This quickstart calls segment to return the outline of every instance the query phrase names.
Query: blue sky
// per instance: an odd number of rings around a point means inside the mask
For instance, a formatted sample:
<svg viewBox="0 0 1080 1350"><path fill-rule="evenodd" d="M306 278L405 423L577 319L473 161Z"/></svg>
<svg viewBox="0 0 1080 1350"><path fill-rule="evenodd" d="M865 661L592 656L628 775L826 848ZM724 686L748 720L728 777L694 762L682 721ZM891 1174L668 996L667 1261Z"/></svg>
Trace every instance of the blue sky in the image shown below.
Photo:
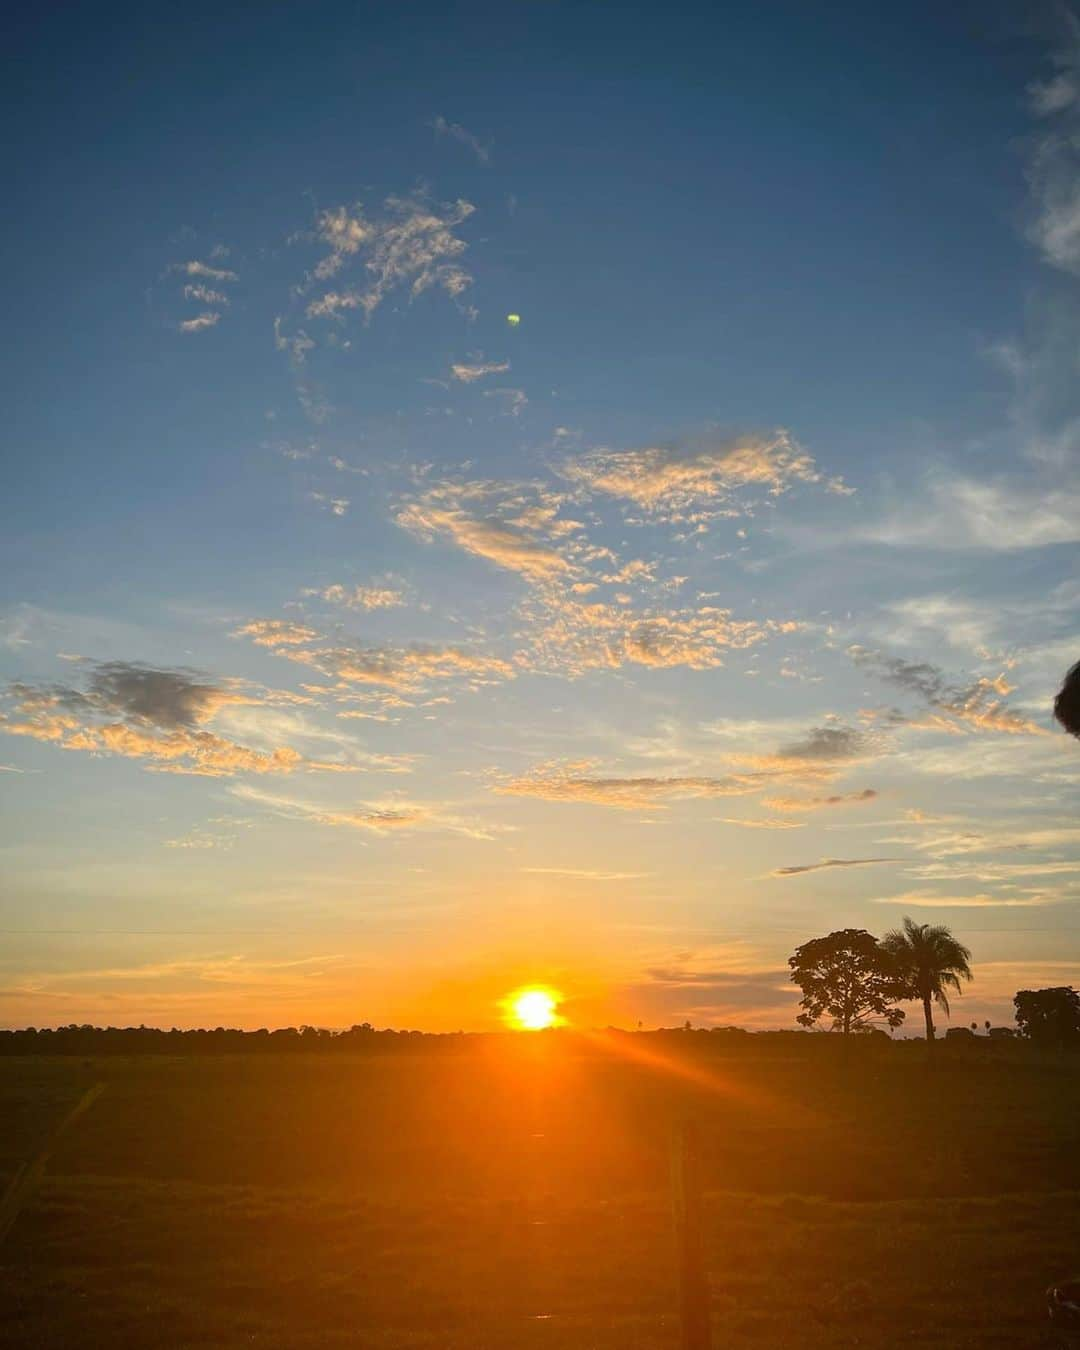
<svg viewBox="0 0 1080 1350"><path fill-rule="evenodd" d="M744 9L564 6L280 6L258 20L205 7L26 16L14 46L8 96L21 138L10 160L8 402L0 591L3 926L0 1020L490 1025L513 982L551 982L577 1021L791 1024L783 961L799 940L836 925L885 930L905 913L949 923L973 948L977 973L963 1013L1004 1019L1017 986L1067 982L1077 965L1077 748L1049 720L1052 691L1076 655L1080 324L1080 28L1067 10L769 6Z"/></svg>

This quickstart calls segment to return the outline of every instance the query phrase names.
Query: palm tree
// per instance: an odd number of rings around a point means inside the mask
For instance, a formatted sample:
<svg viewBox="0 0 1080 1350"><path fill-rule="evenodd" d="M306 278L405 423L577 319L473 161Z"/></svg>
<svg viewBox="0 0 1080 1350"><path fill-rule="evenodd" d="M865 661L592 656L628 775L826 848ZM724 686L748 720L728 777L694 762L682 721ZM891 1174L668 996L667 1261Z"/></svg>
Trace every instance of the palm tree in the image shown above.
<svg viewBox="0 0 1080 1350"><path fill-rule="evenodd" d="M946 990L961 993L961 979L971 981L972 975L969 964L971 952L957 940L945 925L916 924L910 917L904 917L902 929L889 930L881 941L881 945L895 961L908 997L922 1002L925 1018L927 1042L932 1042L936 1037L931 1005L937 1002L949 1016L949 1003Z"/></svg>

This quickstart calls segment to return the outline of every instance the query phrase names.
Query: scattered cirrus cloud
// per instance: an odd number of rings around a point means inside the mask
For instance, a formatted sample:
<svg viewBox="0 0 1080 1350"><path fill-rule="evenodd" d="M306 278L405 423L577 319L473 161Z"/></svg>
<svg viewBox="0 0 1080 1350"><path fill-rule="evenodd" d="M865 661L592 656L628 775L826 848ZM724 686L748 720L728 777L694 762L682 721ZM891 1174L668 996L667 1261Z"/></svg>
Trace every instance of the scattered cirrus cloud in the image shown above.
<svg viewBox="0 0 1080 1350"><path fill-rule="evenodd" d="M178 273L193 279L183 284L181 294L184 301L198 303L206 307L197 314L178 321L176 327L182 333L195 333L215 327L220 321L224 310L230 303L229 296L221 287L237 282L239 278L235 271L195 259L169 264L169 273Z"/></svg>
<svg viewBox="0 0 1080 1350"><path fill-rule="evenodd" d="M455 299L472 283L472 277L458 262L468 245L455 231L475 212L473 205L462 199L450 204L437 204L418 193L406 197L388 196L380 215L368 218L359 204L353 207L340 206L319 213L314 233L328 251L313 269L312 282L325 282L361 263L363 271L363 284L327 290L306 305L307 317L339 318L349 311L360 310L368 320L388 294L402 286L412 299L431 289L438 289Z"/></svg>
<svg viewBox="0 0 1080 1350"><path fill-rule="evenodd" d="M234 630L233 636L248 638L257 645L273 648L307 644L318 640L320 636L317 631L305 625L285 620L253 620Z"/></svg>
<svg viewBox="0 0 1080 1350"><path fill-rule="evenodd" d="M527 504L510 486L486 483L445 483L432 487L400 508L395 519L400 527L423 539L445 538L461 550L534 581L542 581L575 571L574 563L551 540L553 515L533 517L526 514Z"/></svg>
<svg viewBox="0 0 1080 1350"><path fill-rule="evenodd" d="M728 611L711 606L637 609L618 602L580 600L564 592L546 590L527 600L521 609L530 626L531 647L527 660L533 668L554 670L573 676L592 670L612 670L631 665L661 669L679 667L701 670L721 667L729 650L750 648L785 627L774 621L735 620Z"/></svg>
<svg viewBox="0 0 1080 1350"><path fill-rule="evenodd" d="M183 288L184 299L200 302L206 304L214 304L224 306L229 305L229 297L223 292L215 290L203 284L185 284Z"/></svg>
<svg viewBox="0 0 1080 1350"><path fill-rule="evenodd" d="M321 508L327 510L332 514L339 517L345 516L350 505L350 499L342 497L337 497L317 491L312 491L307 494L309 498Z"/></svg>
<svg viewBox="0 0 1080 1350"><path fill-rule="evenodd" d="M560 469L567 479L590 494L601 494L628 502L652 516L671 521L702 524L714 515L738 513L733 509L734 495L740 488L759 487L776 496L798 481L817 483L823 478L812 457L783 430L768 436L754 436L701 449L683 450L661 447L626 450L597 449L564 461ZM839 479L828 482L831 489L846 491Z"/></svg>
<svg viewBox="0 0 1080 1350"><path fill-rule="evenodd" d="M379 584L346 586L338 582L322 588L306 588L302 594L309 597L317 597L329 604L339 605L349 609L370 611L401 607L407 602L403 590L393 584Z"/></svg>
<svg viewBox="0 0 1080 1350"><path fill-rule="evenodd" d="M511 663L501 658L457 646L417 645L405 647L361 645L314 646L319 636L306 626L274 620L253 620L236 631L237 635L247 636L258 645L269 647L275 654L336 681L340 689L353 685L377 686L404 692L418 692L433 681L461 680L471 686L513 678L517 671Z"/></svg>
<svg viewBox="0 0 1080 1350"><path fill-rule="evenodd" d="M528 404L528 398L523 389L508 387L501 387L484 391L484 397L498 402L506 414L517 418Z"/></svg>

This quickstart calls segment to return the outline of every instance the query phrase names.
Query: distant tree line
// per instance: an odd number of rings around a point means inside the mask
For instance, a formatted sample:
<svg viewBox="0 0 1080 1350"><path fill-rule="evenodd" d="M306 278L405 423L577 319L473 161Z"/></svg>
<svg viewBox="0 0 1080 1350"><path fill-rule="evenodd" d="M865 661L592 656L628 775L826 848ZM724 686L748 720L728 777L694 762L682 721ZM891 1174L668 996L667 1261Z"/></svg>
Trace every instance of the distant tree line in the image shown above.
<svg viewBox="0 0 1080 1350"><path fill-rule="evenodd" d="M834 1031L849 1035L899 1027L906 1017L901 1002L919 1002L924 1016L927 1043L936 1041L935 1007L950 1014L949 993L961 993L963 982L971 981L970 952L945 925L918 924L906 916L900 929L891 930L880 940L864 929L842 929L801 944L789 960L791 979L803 990L797 1022L809 1030L826 1020ZM1014 999L1016 1025L1020 1035L1041 1045L1080 1046L1080 994L1070 986L1018 991Z"/></svg>
<svg viewBox="0 0 1080 1350"><path fill-rule="evenodd" d="M88 1056L150 1054L169 1056L216 1055L238 1053L295 1054L323 1051L397 1052L433 1048L452 1050L470 1038L464 1032L437 1034L416 1031L378 1030L367 1022L339 1031L307 1025L270 1030L264 1028L250 1031L221 1027L210 1029L163 1029L143 1025L124 1028L74 1024L55 1028L0 1030L0 1055L55 1054Z"/></svg>
<svg viewBox="0 0 1080 1350"><path fill-rule="evenodd" d="M55 1028L0 1030L0 1057L29 1055L198 1057L244 1054L275 1056L316 1053L353 1054L471 1053L500 1036L542 1036L575 1041L583 1052L602 1052L603 1040L563 1028L534 1033L430 1033L377 1028L363 1023L342 1031L309 1026L247 1031L233 1028L166 1029L143 1026L121 1028L74 1024ZM788 1048L822 1048L833 1039L791 1030L749 1032L736 1026L693 1027L687 1022L681 1027L631 1031L609 1027L604 1034L609 1037L643 1037L668 1047L688 1052L721 1050L787 1053ZM1018 992L1015 999L1017 1025L1021 1036L1036 1045L1080 1047L1080 993L1070 987ZM849 1022L849 1034L878 1030L870 1018ZM887 1046L889 1037L878 1033Z"/></svg>

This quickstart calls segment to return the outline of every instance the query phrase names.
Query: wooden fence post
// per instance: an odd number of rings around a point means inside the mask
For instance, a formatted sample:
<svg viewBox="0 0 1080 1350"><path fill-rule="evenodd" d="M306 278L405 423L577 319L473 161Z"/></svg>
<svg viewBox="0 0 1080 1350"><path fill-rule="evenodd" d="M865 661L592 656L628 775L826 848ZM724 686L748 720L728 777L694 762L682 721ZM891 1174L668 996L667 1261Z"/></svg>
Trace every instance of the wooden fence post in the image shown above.
<svg viewBox="0 0 1080 1350"><path fill-rule="evenodd" d="M675 1122L671 1142L671 1181L681 1324L681 1350L712 1350L709 1296L705 1267L701 1223L700 1149L697 1126L686 1120Z"/></svg>

